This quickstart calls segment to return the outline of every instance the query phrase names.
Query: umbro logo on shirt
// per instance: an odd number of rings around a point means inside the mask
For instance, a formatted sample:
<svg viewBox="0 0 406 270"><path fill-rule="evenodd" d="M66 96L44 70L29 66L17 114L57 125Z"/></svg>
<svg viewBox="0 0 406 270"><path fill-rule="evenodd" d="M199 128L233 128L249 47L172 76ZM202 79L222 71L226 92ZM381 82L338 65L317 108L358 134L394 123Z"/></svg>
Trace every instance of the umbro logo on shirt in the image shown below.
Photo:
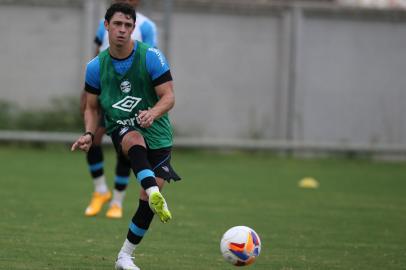
<svg viewBox="0 0 406 270"><path fill-rule="evenodd" d="M112 107L123 111L130 112L133 110L142 99L137 97L127 96L125 98L112 105Z"/></svg>

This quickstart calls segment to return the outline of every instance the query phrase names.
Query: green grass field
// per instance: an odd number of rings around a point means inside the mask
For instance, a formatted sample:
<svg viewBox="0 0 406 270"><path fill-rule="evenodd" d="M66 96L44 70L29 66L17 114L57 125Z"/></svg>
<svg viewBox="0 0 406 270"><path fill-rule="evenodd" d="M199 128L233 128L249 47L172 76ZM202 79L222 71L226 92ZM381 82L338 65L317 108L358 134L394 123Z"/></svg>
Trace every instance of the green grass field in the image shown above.
<svg viewBox="0 0 406 270"><path fill-rule="evenodd" d="M184 180L166 186L165 195L174 216L173 221L165 225L155 220L136 254L137 264L144 270L186 270L235 269L222 260L219 250L220 237L228 228L237 225L246 225L255 229L262 239L262 252L256 263L246 268L267 270L276 269L346 269L406 269L406 163L388 163L359 160L327 159L302 160L276 157L266 154L240 153L217 153L175 150L172 163ZM125 217L121 220L109 220L102 215L94 218L85 218L83 212L90 198L92 188L83 153L69 153L68 147L53 146L45 148L15 147L2 145L0 151L0 269L113 269L115 257L125 238L128 226L138 200L138 186L134 180L130 186L125 202ZM300 179L309 175L320 181L320 188L312 190L299 189L297 184ZM114 153L109 149L106 153L107 177L113 178Z"/></svg>

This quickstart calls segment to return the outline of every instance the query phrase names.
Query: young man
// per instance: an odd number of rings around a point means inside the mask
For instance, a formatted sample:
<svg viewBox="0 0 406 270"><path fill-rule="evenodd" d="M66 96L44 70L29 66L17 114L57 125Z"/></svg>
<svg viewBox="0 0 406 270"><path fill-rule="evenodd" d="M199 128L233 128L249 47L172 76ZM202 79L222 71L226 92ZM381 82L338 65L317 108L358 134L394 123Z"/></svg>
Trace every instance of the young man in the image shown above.
<svg viewBox="0 0 406 270"><path fill-rule="evenodd" d="M136 18L137 22L134 30L132 34L132 39L135 40L141 41L153 47L157 47L157 29L156 25L152 20L141 13L137 11L138 5L139 7L140 0L113 0L112 3L127 3L131 5L136 11ZM95 42L98 46L98 53L108 48L109 46L108 32L106 30L104 26L104 18L100 20L98 28L96 33Z"/></svg>
<svg viewBox="0 0 406 270"><path fill-rule="evenodd" d="M107 132L111 137L120 160L130 165L141 186L139 206L130 224L126 239L118 255L115 265L116 269L139 269L132 260L133 252L147 231L155 213L164 224L171 219L171 214L160 191L163 187L165 180L180 180L170 165L170 157L172 142L172 129L167 113L174 105L175 100L171 74L166 59L160 51L140 42L133 42L130 37L135 25L135 11L130 5L119 3L111 5L105 16L105 26L109 34L110 47L88 63L86 73L86 104L84 112L84 119L86 132L76 140L72 147L72 151L78 149L88 151L92 144L93 136L99 122L99 107L104 111Z"/></svg>
<svg viewBox="0 0 406 270"><path fill-rule="evenodd" d="M130 178L130 167L126 164L117 159L115 173L115 180L113 194L109 191L104 174L104 160L102 148L102 138L106 131L103 116L96 131L94 140L92 145L87 153L87 161L90 173L93 179L94 191L90 202L85 211L85 216L96 216L101 210L103 205L111 199L110 205L106 215L109 218L121 218L123 214L123 201L125 196L125 192ZM156 25L150 19L138 12L136 14L137 22L134 30L131 36L132 40L136 40L141 41L153 47L157 47L157 34ZM98 47L96 55L109 47L109 38L108 31L106 31L103 18L100 22L95 38L95 42ZM138 7L140 0L113 0L112 3L128 3L135 9ZM84 105L84 94L81 101Z"/></svg>

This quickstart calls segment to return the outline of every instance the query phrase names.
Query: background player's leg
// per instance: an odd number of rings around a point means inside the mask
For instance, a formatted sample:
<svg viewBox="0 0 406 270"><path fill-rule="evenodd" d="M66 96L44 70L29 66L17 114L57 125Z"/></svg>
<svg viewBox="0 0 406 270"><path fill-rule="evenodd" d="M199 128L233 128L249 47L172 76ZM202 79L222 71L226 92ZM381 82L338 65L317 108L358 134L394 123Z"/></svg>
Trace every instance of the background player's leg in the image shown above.
<svg viewBox="0 0 406 270"><path fill-rule="evenodd" d="M91 201L85 212L85 216L93 216L98 214L102 208L103 204L109 201L111 197L111 193L108 188L105 177L104 172L104 161L102 149L101 145L103 134L104 136L105 130L103 127L99 127L96 132L93 143L89 150L87 154L87 160L90 172L93 179L94 189Z"/></svg>
<svg viewBox="0 0 406 270"><path fill-rule="evenodd" d="M116 172L115 181L112 199L110 203L110 207L106 214L107 218L121 218L123 214L123 202L126 192L127 184L128 186L131 170L131 166L128 160L122 155L118 155L116 165Z"/></svg>

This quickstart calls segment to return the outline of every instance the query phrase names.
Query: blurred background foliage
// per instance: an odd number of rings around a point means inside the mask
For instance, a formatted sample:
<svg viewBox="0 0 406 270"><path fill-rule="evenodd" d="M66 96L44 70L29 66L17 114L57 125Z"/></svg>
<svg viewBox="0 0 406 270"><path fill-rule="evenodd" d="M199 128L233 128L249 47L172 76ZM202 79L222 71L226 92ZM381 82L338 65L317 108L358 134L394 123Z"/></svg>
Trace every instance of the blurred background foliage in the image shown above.
<svg viewBox="0 0 406 270"><path fill-rule="evenodd" d="M54 131L75 132L83 130L83 119L80 113L79 106L79 98L71 96L69 97L60 97L52 99L51 107L39 110L37 109L28 109L22 108L11 102L0 100L0 129L6 130L25 130L48 131Z"/></svg>

